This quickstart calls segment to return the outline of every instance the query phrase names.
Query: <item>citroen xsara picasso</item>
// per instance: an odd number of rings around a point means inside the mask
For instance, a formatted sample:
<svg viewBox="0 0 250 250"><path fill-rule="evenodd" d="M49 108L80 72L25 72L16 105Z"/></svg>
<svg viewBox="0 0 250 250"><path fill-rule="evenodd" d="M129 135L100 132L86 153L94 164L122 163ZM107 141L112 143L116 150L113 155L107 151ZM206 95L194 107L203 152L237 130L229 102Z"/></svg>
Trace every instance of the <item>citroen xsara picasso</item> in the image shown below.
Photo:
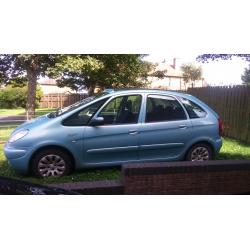
<svg viewBox="0 0 250 250"><path fill-rule="evenodd" d="M31 172L38 177L59 176L68 174L74 169L89 168L93 167L119 165L125 162L168 161L177 161L181 160L196 161L212 160L219 151L222 145L221 135L222 131L222 121L214 111L198 99L190 95L169 91L137 89L139 90L106 90L98 96L89 97L73 105L37 118L21 125L14 130L9 140L5 145L4 152L11 166L15 169L25 174Z"/></svg>

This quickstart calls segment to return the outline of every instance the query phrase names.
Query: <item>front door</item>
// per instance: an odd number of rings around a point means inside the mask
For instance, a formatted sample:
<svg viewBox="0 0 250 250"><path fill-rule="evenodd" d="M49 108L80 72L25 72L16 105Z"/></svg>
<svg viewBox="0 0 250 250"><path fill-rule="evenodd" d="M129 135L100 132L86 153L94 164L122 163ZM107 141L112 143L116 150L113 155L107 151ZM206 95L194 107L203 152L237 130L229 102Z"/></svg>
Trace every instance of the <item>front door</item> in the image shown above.
<svg viewBox="0 0 250 250"><path fill-rule="evenodd" d="M140 113L142 97L141 95L125 95L121 96L115 97L106 104L94 117L104 117L104 124L96 126L87 126L84 133L84 161L87 166L118 164L125 162L138 160L138 131L140 126L138 122Z"/></svg>

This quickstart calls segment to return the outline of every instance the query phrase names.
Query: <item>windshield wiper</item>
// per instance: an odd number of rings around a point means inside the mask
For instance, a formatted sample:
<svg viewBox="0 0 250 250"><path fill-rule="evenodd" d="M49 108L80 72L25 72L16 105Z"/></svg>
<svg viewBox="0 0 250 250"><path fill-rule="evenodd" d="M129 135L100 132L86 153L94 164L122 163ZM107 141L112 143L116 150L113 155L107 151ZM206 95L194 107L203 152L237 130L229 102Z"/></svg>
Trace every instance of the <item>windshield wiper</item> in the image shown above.
<svg viewBox="0 0 250 250"><path fill-rule="evenodd" d="M58 110L52 112L47 115L48 118L54 118L58 116L59 114L60 109L56 109Z"/></svg>

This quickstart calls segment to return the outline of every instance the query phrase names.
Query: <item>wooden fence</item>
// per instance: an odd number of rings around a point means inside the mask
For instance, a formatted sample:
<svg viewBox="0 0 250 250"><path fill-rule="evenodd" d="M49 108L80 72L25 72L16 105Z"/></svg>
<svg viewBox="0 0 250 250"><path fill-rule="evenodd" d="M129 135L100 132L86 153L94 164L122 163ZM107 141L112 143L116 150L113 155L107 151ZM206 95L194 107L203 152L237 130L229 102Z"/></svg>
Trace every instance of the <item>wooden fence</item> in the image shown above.
<svg viewBox="0 0 250 250"><path fill-rule="evenodd" d="M72 94L58 93L55 93L51 94L47 94L43 95L43 96L40 103L40 107L43 108L60 108L68 106L85 98L87 96L84 94Z"/></svg>
<svg viewBox="0 0 250 250"><path fill-rule="evenodd" d="M210 87L194 88L190 88L187 92L197 97L203 101L215 110L220 116L223 120L225 124L225 136L233 138L240 140L244 142L250 143L250 86L238 85L239 86L223 87Z"/></svg>

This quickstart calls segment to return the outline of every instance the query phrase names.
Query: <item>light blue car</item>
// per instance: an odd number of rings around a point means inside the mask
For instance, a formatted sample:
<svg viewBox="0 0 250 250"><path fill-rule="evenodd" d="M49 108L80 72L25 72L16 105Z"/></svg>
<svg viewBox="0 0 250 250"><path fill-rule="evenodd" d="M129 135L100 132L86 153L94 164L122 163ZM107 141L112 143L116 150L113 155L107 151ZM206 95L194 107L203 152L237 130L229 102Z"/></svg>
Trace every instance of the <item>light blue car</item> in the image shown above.
<svg viewBox="0 0 250 250"><path fill-rule="evenodd" d="M5 154L11 166L16 170L24 174L31 173L39 177L60 176L69 174L72 170L96 167L111 166L132 162L167 161L178 161L182 160L195 161L211 160L219 151L222 145L221 135L223 128L222 121L214 111L198 99L190 95L169 91L137 89L139 90L106 90L98 96L89 97L73 105L26 122L15 129L4 148Z"/></svg>

